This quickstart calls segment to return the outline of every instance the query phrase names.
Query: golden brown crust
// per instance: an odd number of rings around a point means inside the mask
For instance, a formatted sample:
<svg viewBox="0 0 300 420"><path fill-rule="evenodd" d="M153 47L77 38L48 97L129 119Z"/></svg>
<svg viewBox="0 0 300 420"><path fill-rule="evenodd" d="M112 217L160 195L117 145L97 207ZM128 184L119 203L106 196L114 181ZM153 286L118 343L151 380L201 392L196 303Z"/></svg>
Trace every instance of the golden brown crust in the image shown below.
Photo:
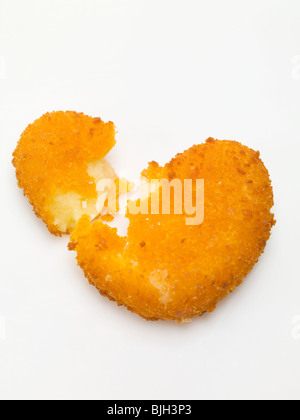
<svg viewBox="0 0 300 420"><path fill-rule="evenodd" d="M18 184L31 203L37 216L41 218L47 225L50 232L56 235L61 235L60 231L56 225L53 215L49 209L54 197L60 194L65 194L71 191L87 199L97 199L96 185L87 172L88 163L101 159L108 153L115 144L115 128L113 122L105 123L99 118L94 118L71 111L65 112L60 111L46 114L27 127L21 136L17 147L13 155L13 164L16 169Z"/></svg>
<svg viewBox="0 0 300 420"><path fill-rule="evenodd" d="M260 158L258 153L237 142L215 140L210 138L206 143L196 146L177 156L162 169L153 161L143 173L145 177L152 179L158 177L172 179L205 179L205 220L200 226L186 226L184 215L129 215L130 224L127 238L122 238L117 235L117 231L100 222L91 223L86 216L81 219L71 238L70 249L76 250L78 262L91 284L95 285L102 294L149 320L163 319L184 322L195 316L214 310L218 301L234 290L251 270L263 251L275 221L271 209L273 205L273 193L268 172Z"/></svg>

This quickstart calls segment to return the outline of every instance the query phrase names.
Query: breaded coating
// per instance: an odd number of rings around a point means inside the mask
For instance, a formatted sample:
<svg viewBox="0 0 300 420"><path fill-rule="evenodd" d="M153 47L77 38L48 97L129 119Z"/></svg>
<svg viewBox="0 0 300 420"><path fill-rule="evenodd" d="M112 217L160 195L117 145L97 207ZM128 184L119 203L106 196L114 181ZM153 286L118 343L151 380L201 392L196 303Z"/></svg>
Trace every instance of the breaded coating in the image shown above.
<svg viewBox="0 0 300 420"><path fill-rule="evenodd" d="M99 118L94 118L75 112L54 112L46 114L27 127L21 137L13 156L13 163L15 167L19 186L24 190L24 194L28 197L38 217L42 218L51 233L58 235L69 233L75 228L77 221L83 214L87 214L93 219L101 213L99 206L99 195L97 191L97 183L104 178L108 178L115 182L116 174L109 164L103 159L115 144L115 125L111 122L105 123Z"/></svg>
<svg viewBox="0 0 300 420"><path fill-rule="evenodd" d="M180 323L189 322L192 317L214 310L218 301L234 290L251 270L264 250L272 228L275 223L274 216L270 211L273 205L273 193L268 172L260 158L259 152L254 151L234 141L220 141L209 138L206 143L194 147L179 155L163 168L153 161L142 174L149 179L163 178L170 179L204 179L205 189L205 211L204 222L197 226L187 226L185 215L142 215L128 215L130 222L127 237L119 237L116 229L111 228L99 221L92 223L87 216L81 219L71 237L69 248L76 251L78 263L83 270L90 283L97 287L101 294L145 318L149 320L175 320Z"/></svg>

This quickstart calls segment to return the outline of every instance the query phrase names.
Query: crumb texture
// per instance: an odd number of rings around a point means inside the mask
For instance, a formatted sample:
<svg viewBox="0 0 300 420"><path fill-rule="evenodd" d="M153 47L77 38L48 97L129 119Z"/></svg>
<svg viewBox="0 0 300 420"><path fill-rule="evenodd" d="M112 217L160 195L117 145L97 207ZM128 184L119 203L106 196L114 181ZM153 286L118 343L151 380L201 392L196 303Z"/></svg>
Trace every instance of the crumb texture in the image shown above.
<svg viewBox="0 0 300 420"><path fill-rule="evenodd" d="M88 214L92 218L100 213L97 209L97 203L99 196L97 189L97 183L103 176L115 180L116 176L110 165L103 159L115 144L115 128L112 122L105 123L99 118L94 118L74 112L53 112L44 115L26 128L21 137L13 156L13 160L19 185L29 199L38 217L42 218L47 225L50 232L57 235L64 233L70 233L74 228L78 219L84 214Z"/></svg>
<svg viewBox="0 0 300 420"><path fill-rule="evenodd" d="M149 320L175 320L181 323L187 322L193 317L215 309L217 302L235 289L251 270L264 250L272 228L275 223L271 209L273 205L273 193L269 175L258 153L237 142L208 139L205 144L195 146L175 158L163 168L153 161L142 175L150 180L158 178L172 179L204 179L205 187L205 211L204 222L197 226L187 226L185 215L142 215L128 215L130 222L127 237L118 237L117 230L109 227L100 221L92 223L87 216L82 217L72 235L69 247L77 252L78 262L90 282L104 295Z"/></svg>

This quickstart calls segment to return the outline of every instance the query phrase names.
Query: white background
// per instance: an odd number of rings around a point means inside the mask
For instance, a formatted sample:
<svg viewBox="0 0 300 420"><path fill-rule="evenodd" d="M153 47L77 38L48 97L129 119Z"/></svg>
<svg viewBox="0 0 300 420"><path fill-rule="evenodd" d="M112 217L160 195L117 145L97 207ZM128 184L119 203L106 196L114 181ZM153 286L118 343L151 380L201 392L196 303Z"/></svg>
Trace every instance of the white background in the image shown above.
<svg viewBox="0 0 300 420"><path fill-rule="evenodd" d="M0 398L143 399L271 399L300 397L299 161L300 117L300 0L81 0L0 0L0 124L1 246L0 295ZM53 238L36 217L16 184L11 156L20 135L27 125L46 112L54 110L74 110L114 121L118 129L117 146L109 156L117 171L134 179L151 159L164 163L176 154L211 136L221 139L236 139L260 152L273 180L277 223L263 257L242 286L217 306L217 310L184 326L166 322L150 323L104 299L90 286L75 263L75 254L67 250L68 238Z"/></svg>

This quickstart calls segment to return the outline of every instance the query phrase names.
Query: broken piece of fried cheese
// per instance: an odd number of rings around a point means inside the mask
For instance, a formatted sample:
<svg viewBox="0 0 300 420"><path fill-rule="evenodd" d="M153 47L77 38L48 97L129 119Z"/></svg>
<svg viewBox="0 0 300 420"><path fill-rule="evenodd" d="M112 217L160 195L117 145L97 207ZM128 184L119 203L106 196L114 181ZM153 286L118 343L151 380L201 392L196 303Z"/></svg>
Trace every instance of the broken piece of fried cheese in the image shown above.
<svg viewBox="0 0 300 420"><path fill-rule="evenodd" d="M271 209L273 205L273 192L268 172L260 158L260 154L235 141L223 141L208 139L206 143L195 146L178 156L162 168L153 161L143 173L144 177L149 180L158 178L172 180L203 179L205 186L205 211L203 223L195 225L186 224L186 214L127 214L130 222L127 237L120 237L116 230L99 221L92 222L88 216L82 217L72 235L69 249L77 252L78 263L88 280L105 296L148 320L174 320L180 323L188 322L194 317L214 310L217 303L240 284L245 276L249 273L263 252L275 221Z"/></svg>
<svg viewBox="0 0 300 420"><path fill-rule="evenodd" d="M65 112L60 111L46 114L27 127L21 136L13 157L13 165L15 166L18 183L31 203L37 216L45 222L50 232L56 235L71 233L80 217L86 214L93 220L103 213L105 207L105 215L108 211L105 203L109 193L109 187L105 190L96 188L102 179L111 180L111 185L117 181L117 177L112 167L104 158L115 144L115 125L111 122L105 123L99 118L93 118L83 114L69 111Z"/></svg>

